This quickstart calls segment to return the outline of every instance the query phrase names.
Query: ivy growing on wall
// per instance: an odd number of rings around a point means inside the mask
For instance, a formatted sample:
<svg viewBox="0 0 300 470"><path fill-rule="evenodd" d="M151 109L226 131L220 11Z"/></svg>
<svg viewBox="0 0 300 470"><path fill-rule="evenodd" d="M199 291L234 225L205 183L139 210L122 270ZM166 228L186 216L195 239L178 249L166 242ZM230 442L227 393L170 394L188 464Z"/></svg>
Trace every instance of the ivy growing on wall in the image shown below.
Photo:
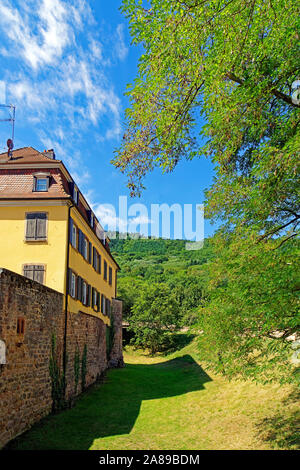
<svg viewBox="0 0 300 470"><path fill-rule="evenodd" d="M65 401L64 391L65 387L64 378L64 374L60 367L57 353L56 342L56 338L53 333L51 340L51 353L49 365L49 371L51 379L52 391L51 390L52 402L52 411L55 412L60 410L64 408L66 404Z"/></svg>
<svg viewBox="0 0 300 470"><path fill-rule="evenodd" d="M114 337L114 326L113 317L112 315L110 320L111 322L111 326L106 326L106 346L107 358L109 359L110 354L112 349Z"/></svg>
<svg viewBox="0 0 300 470"><path fill-rule="evenodd" d="M75 386L75 393L77 393L78 386L80 373L80 355L79 350L77 345L76 348L74 360L74 368Z"/></svg>
<svg viewBox="0 0 300 470"><path fill-rule="evenodd" d="M81 374L82 390L84 390L86 386L86 381L87 363L87 346L85 343L84 347L81 364Z"/></svg>

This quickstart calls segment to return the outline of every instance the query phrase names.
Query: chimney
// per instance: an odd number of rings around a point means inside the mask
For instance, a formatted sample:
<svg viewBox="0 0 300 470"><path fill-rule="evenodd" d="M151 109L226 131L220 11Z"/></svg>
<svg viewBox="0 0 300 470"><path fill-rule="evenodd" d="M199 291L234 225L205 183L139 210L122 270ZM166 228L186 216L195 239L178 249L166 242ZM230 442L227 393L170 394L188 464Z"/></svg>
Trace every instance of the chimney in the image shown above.
<svg viewBox="0 0 300 470"><path fill-rule="evenodd" d="M53 160L55 160L55 153L53 149L48 149L50 150L44 150L44 152L45 156Z"/></svg>

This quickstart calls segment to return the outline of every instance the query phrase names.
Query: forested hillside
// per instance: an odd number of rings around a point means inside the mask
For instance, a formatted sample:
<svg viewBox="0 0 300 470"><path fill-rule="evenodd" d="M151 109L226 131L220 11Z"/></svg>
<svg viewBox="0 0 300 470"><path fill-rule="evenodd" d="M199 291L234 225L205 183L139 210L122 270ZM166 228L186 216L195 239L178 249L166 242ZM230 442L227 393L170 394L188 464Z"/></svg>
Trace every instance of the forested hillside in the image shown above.
<svg viewBox="0 0 300 470"><path fill-rule="evenodd" d="M180 324L189 325L195 322L197 318L196 312L202 304L205 297L205 272L204 265L213 258L213 251L209 239L205 240L203 249L187 251L185 247L186 242L182 240L153 239L137 238L137 235L121 240L117 234L117 238L111 241L111 251L121 267L118 277L118 296L124 300L124 318L129 318L130 310L139 293L150 284L163 284L166 290L170 289L175 296L180 306Z"/></svg>

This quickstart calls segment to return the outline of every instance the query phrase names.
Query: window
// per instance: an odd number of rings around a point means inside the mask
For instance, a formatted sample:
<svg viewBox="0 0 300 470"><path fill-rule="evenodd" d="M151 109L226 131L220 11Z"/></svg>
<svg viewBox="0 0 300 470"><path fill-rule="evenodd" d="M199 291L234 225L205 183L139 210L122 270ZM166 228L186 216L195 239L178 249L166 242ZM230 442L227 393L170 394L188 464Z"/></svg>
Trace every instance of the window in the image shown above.
<svg viewBox="0 0 300 470"><path fill-rule="evenodd" d="M86 282L83 282L82 287L82 302L85 306L87 303L87 286Z"/></svg>
<svg viewBox="0 0 300 470"><path fill-rule="evenodd" d="M79 275L77 278L77 300L83 301L82 300L82 285L83 281L81 277Z"/></svg>
<svg viewBox="0 0 300 470"><path fill-rule="evenodd" d="M105 297L102 293L101 298L101 311L105 316Z"/></svg>
<svg viewBox="0 0 300 470"><path fill-rule="evenodd" d="M109 267L109 284L112 285L112 269L113 268Z"/></svg>
<svg viewBox="0 0 300 470"><path fill-rule="evenodd" d="M18 318L17 321L17 334L19 334L23 335L25 331L25 319L23 318Z"/></svg>
<svg viewBox="0 0 300 470"><path fill-rule="evenodd" d="M72 236L71 243L74 248L77 248L77 228L73 223L72 230Z"/></svg>
<svg viewBox="0 0 300 470"><path fill-rule="evenodd" d="M47 228L47 213L27 213L26 216L26 241L45 241L47 238L46 230Z"/></svg>
<svg viewBox="0 0 300 470"><path fill-rule="evenodd" d="M93 267L97 272L97 252L94 246L93 248Z"/></svg>
<svg viewBox="0 0 300 470"><path fill-rule="evenodd" d="M99 294L96 289L93 288L92 291L93 292L92 295L92 304L93 308L97 311L99 311Z"/></svg>
<svg viewBox="0 0 300 470"><path fill-rule="evenodd" d="M88 244L88 261L90 265L92 262L92 245L90 241Z"/></svg>
<svg viewBox="0 0 300 470"><path fill-rule="evenodd" d="M44 283L45 267L44 265L35 265L31 264L33 265L24 265L23 268L23 275L28 278L42 284Z"/></svg>
<svg viewBox="0 0 300 470"><path fill-rule="evenodd" d="M85 259L88 260L88 242L86 238L84 236L83 241L83 253L82 253Z"/></svg>
<svg viewBox="0 0 300 470"><path fill-rule="evenodd" d="M49 178L47 177L45 178L36 178L35 181L35 191L40 192L44 192L48 191L49 183Z"/></svg>
<svg viewBox="0 0 300 470"><path fill-rule="evenodd" d="M107 280L107 263L104 259L104 280Z"/></svg>
<svg viewBox="0 0 300 470"><path fill-rule="evenodd" d="M71 283L70 290L70 294L74 299L76 296L76 276L72 271L71 276Z"/></svg>
<svg viewBox="0 0 300 470"><path fill-rule="evenodd" d="M78 190L74 185L73 196L74 201L78 206L79 200L79 194Z"/></svg>
<svg viewBox="0 0 300 470"><path fill-rule="evenodd" d="M100 275L101 273L101 266L102 260L101 255L98 255L98 269L97 271Z"/></svg>
<svg viewBox="0 0 300 470"><path fill-rule="evenodd" d="M49 188L50 176L50 174L40 173L38 173L34 175L33 186L33 191L36 192L47 192Z"/></svg>

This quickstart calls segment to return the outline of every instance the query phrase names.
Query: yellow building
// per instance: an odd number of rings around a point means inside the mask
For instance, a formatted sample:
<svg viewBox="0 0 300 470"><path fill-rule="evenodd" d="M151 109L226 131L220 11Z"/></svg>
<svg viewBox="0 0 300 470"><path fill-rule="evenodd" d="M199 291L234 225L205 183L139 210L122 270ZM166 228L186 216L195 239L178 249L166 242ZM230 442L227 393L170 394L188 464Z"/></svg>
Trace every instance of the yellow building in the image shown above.
<svg viewBox="0 0 300 470"><path fill-rule="evenodd" d="M118 265L109 251L109 240L100 223L62 162L56 159L53 150L47 151L41 153L30 147L25 147L12 152L10 157L7 153L0 155L0 266L37 281L64 294L66 311L76 313L80 311L100 318L108 325L110 324L109 313L112 299L116 297L116 289Z"/></svg>

